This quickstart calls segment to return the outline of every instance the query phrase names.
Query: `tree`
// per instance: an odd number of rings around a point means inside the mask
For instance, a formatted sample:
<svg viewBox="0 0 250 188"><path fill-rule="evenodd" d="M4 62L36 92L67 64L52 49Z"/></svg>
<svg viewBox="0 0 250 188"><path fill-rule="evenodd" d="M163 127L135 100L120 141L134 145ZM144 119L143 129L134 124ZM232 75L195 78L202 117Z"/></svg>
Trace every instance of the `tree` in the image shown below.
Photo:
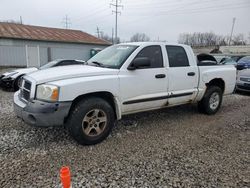
<svg viewBox="0 0 250 188"><path fill-rule="evenodd" d="M130 40L132 42L137 42L150 41L150 37L149 37L144 33L137 33L133 35Z"/></svg>
<svg viewBox="0 0 250 188"><path fill-rule="evenodd" d="M100 32L100 37L99 38L107 41L112 43L113 44L115 39L109 36L109 35L102 32ZM118 36L117 43L120 43L120 39Z"/></svg>
<svg viewBox="0 0 250 188"><path fill-rule="evenodd" d="M236 35L235 35L232 40L232 44L235 45L246 45L247 42L243 34L241 33Z"/></svg>
<svg viewBox="0 0 250 188"><path fill-rule="evenodd" d="M206 32L204 33L197 32L193 33L183 33L179 35L179 37L178 42L181 43L193 46L199 46L197 47L204 46L210 46L223 45L227 45L228 39L228 37L227 36L217 35L212 32Z"/></svg>

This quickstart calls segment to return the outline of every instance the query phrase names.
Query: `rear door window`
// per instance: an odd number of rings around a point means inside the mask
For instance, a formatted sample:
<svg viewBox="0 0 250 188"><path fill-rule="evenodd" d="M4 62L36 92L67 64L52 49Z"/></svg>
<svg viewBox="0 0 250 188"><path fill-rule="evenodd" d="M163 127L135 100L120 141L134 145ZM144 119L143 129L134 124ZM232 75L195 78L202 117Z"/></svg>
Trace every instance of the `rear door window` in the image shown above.
<svg viewBox="0 0 250 188"><path fill-rule="evenodd" d="M172 46L168 45L167 47L166 45L166 48L168 56L169 63L169 67L185 67L189 66L189 63L187 55L183 47L179 46Z"/></svg>

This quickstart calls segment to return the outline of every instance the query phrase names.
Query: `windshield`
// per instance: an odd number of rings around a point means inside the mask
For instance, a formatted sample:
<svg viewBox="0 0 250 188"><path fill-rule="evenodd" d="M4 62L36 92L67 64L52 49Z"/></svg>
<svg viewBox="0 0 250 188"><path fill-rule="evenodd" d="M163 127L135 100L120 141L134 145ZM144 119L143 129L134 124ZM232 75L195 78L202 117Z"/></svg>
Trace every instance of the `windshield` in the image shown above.
<svg viewBox="0 0 250 188"><path fill-rule="evenodd" d="M104 67L118 69L121 67L126 60L138 46L132 45L113 45L115 46L111 46L103 50L87 61L88 65L91 65Z"/></svg>
<svg viewBox="0 0 250 188"><path fill-rule="evenodd" d="M49 62L48 63L44 65L39 68L40 70L49 68L54 66L59 62L56 60Z"/></svg>

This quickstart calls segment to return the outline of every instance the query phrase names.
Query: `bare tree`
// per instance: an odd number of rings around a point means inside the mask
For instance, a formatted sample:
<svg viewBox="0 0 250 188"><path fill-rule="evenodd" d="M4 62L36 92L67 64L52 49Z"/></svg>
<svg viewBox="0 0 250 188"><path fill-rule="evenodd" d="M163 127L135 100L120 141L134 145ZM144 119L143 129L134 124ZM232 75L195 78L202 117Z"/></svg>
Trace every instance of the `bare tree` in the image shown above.
<svg viewBox="0 0 250 188"><path fill-rule="evenodd" d="M144 33L137 33L133 35L130 40L132 42L137 42L150 41L150 37L149 37Z"/></svg>
<svg viewBox="0 0 250 188"><path fill-rule="evenodd" d="M246 45L247 41L244 36L245 35L241 33L239 34L238 34L234 36L232 41L233 43L233 45Z"/></svg>
<svg viewBox="0 0 250 188"><path fill-rule="evenodd" d="M114 38L113 38L107 34L106 34L102 32L100 32L100 34L99 38L100 38L109 42L114 43ZM120 43L120 39L118 36L117 41L117 43Z"/></svg>
<svg viewBox="0 0 250 188"><path fill-rule="evenodd" d="M212 32L207 32L203 33L199 32L194 32L196 33L183 33L179 35L179 37L178 42L181 43L193 46L209 46L224 45L228 45L228 36L217 35Z"/></svg>

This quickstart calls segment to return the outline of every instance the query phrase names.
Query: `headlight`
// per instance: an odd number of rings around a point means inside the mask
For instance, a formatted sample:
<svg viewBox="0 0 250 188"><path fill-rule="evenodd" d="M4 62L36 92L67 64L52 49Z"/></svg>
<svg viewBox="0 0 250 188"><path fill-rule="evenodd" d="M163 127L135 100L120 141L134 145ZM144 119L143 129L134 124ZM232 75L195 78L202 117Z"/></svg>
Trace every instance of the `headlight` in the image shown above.
<svg viewBox="0 0 250 188"><path fill-rule="evenodd" d="M42 84L43 85L38 85L37 87L36 94L36 98L39 99L49 101L57 101L58 99L59 93L59 89L58 87L54 85Z"/></svg>

